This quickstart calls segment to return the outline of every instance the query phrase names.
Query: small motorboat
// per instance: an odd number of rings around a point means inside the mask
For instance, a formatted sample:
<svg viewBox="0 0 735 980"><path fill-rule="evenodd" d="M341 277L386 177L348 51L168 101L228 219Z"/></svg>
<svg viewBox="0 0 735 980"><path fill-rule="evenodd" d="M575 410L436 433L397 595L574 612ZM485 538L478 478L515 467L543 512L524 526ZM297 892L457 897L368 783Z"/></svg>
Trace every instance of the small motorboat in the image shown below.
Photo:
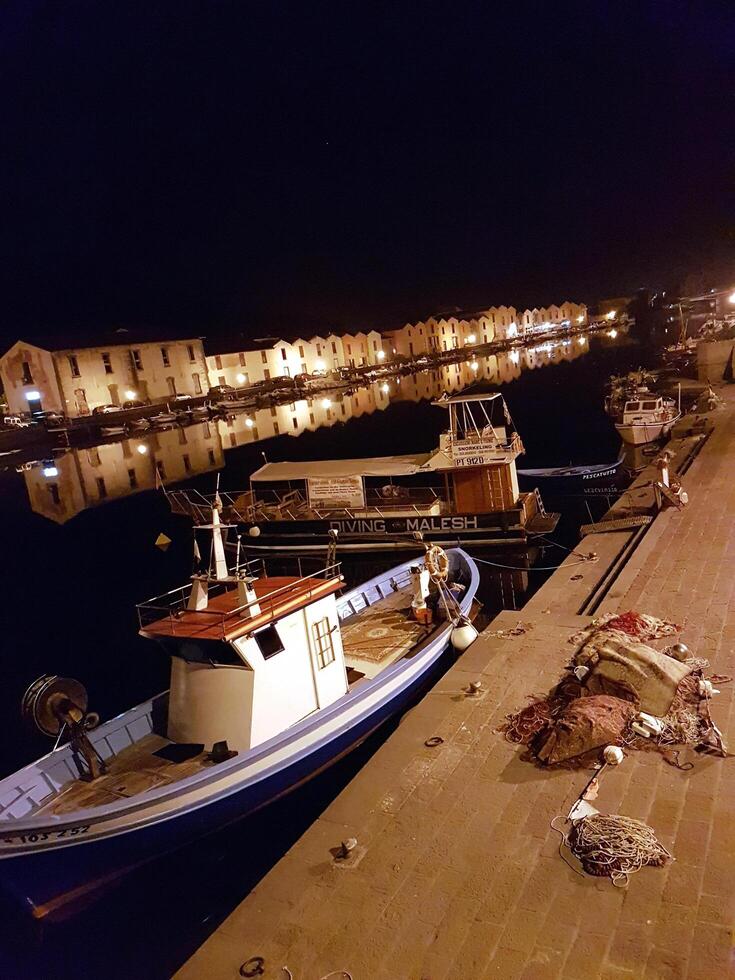
<svg viewBox="0 0 735 980"><path fill-rule="evenodd" d="M615 422L615 427L624 442L634 445L648 444L668 435L681 416L681 399L679 390L679 406L673 400L653 395L641 397L626 401Z"/></svg>
<svg viewBox="0 0 735 980"><path fill-rule="evenodd" d="M46 675L30 685L23 702L24 716L58 743L52 752L0 781L0 887L40 917L72 904L145 862L236 821L291 790L338 759L411 702L433 677L445 654L466 649L477 635L468 618L479 582L478 566L463 550L434 547L339 596L344 583L338 565L329 562L319 573L304 577L271 576L238 559L232 572L228 570L219 512L215 506L209 523L194 530L208 535L209 571L195 573L183 587L138 605L140 634L170 659L170 689L102 724L88 709L86 690L75 680Z"/></svg>
<svg viewBox="0 0 735 980"><path fill-rule="evenodd" d="M518 469L519 485L524 489L538 487L544 494L555 495L590 495L613 494L619 491L623 473L624 454L622 452L616 461L611 463L545 468L528 468Z"/></svg>
<svg viewBox="0 0 735 980"><path fill-rule="evenodd" d="M131 431L139 432L146 431L151 428L151 422L146 418L139 418L130 422L128 426Z"/></svg>
<svg viewBox="0 0 735 980"><path fill-rule="evenodd" d="M104 437L118 437L127 433L127 425L108 425L100 427L100 434Z"/></svg>

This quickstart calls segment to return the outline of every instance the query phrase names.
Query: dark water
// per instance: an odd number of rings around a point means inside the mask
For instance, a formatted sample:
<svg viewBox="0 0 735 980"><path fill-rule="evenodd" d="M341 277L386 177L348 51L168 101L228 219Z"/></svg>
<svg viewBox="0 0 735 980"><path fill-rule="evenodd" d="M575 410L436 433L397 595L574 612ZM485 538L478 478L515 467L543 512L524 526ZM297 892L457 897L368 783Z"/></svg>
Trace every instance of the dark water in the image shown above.
<svg viewBox="0 0 735 980"><path fill-rule="evenodd" d="M168 663L153 645L137 637L134 603L184 582L190 572L190 524L171 514L162 493L144 489L153 485L152 457L164 461L167 480L187 476L186 484L211 493L215 470L223 464L222 489L242 488L266 451L269 461L416 452L433 448L446 421L445 411L431 406L428 397L472 383L480 389L495 389L499 382L527 451L525 466L604 462L616 459L620 442L601 405L608 375L629 370L643 361L642 351L622 333L615 338L600 335L519 356L519 363L489 359L447 370L374 387L348 403L338 397L258 412L251 429L242 420L188 430L184 443L178 431L102 447L95 456L82 449L18 474L11 469L0 474L4 564L3 597L0 776L50 749L46 739L21 727L19 703L28 682L46 672L78 677L88 688L91 707L105 719L167 687ZM121 887L65 923L34 926L9 913L0 919L5 935L0 954L0 975L7 977L166 977L198 945L333 798L385 736L383 731L337 766L279 804L236 827L128 879ZM483 565L483 597L489 609L518 606L543 579L543 573L501 573ZM585 503L559 500L563 518L555 539L576 545L578 524L591 516ZM564 553L552 547L533 555L540 565L557 564ZM358 579L376 572L361 561L346 572ZM161 531L173 540L165 553L153 545ZM281 432L301 433L267 438L275 421ZM243 949L243 961L259 951Z"/></svg>

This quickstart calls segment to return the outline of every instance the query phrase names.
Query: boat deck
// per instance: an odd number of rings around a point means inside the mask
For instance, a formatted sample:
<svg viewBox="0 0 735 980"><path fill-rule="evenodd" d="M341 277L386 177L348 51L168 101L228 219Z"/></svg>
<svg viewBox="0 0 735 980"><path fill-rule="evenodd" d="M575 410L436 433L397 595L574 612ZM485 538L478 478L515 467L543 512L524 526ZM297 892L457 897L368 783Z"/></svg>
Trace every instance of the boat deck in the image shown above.
<svg viewBox="0 0 735 980"><path fill-rule="evenodd" d="M395 661L418 649L421 642L435 631L437 625L423 626L413 618L411 612L412 590L410 586L399 590L342 621L341 630L345 660L348 667L353 667L372 676Z"/></svg>
<svg viewBox="0 0 735 980"><path fill-rule="evenodd" d="M103 806L185 778L211 765L203 746L179 746L160 736L151 734L106 760L107 772L90 782L77 779L70 783L48 802L41 806L35 815L44 814L61 815L83 809ZM162 749L174 753L178 750L189 757L177 762L158 754Z"/></svg>

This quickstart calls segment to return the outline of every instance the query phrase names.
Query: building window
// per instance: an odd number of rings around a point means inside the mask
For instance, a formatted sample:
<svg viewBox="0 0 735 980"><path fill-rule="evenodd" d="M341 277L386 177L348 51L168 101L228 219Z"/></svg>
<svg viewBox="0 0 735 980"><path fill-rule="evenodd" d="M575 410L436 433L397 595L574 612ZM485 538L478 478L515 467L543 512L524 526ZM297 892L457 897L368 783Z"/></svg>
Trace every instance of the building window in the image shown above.
<svg viewBox="0 0 735 980"><path fill-rule="evenodd" d="M185 454L182 457L186 473L191 472L191 464L189 455Z"/></svg>
<svg viewBox="0 0 735 980"><path fill-rule="evenodd" d="M310 420L310 424L313 425L315 424L315 416L313 412L311 412L309 416Z"/></svg>
<svg viewBox="0 0 735 980"><path fill-rule="evenodd" d="M277 422L274 422L273 425L274 432L275 436L280 434L279 426Z"/></svg>
<svg viewBox="0 0 735 980"><path fill-rule="evenodd" d="M304 353L304 348L301 344L299 347L299 356L302 358L304 358L305 354Z"/></svg>
<svg viewBox="0 0 735 980"><path fill-rule="evenodd" d="M351 354L351 345L348 344L347 347L347 351L348 355Z"/></svg>
<svg viewBox="0 0 735 980"><path fill-rule="evenodd" d="M288 366L284 366L283 369L283 376L286 377L290 377L290 370Z"/></svg>
<svg viewBox="0 0 735 980"><path fill-rule="evenodd" d="M322 353L322 351L321 344L317 343L316 348L317 356L320 357Z"/></svg>
<svg viewBox="0 0 735 980"><path fill-rule="evenodd" d="M195 362L196 359L193 345L187 345L187 349L190 362Z"/></svg>
<svg viewBox="0 0 735 980"><path fill-rule="evenodd" d="M162 362L164 367L170 367L170 361L168 349L166 347L162 347L161 350Z"/></svg>
<svg viewBox="0 0 735 980"><path fill-rule="evenodd" d="M91 466L95 467L100 465L100 459L99 452L97 448L93 448L88 450L88 459Z"/></svg>
<svg viewBox="0 0 735 980"><path fill-rule="evenodd" d="M113 372L111 361L109 353L102 353L102 360L104 368L106 374L112 374Z"/></svg>
<svg viewBox="0 0 735 980"><path fill-rule="evenodd" d="M215 355L215 366L216 370L222 370L222 360L220 355Z"/></svg>
<svg viewBox="0 0 735 980"><path fill-rule="evenodd" d="M218 378L218 384L222 386L226 385L226 379L224 375L219 375Z"/></svg>
<svg viewBox="0 0 735 980"><path fill-rule="evenodd" d="M178 432L179 432L178 437L178 441L180 445L184 445L188 443L188 439L185 426L180 426Z"/></svg>
<svg viewBox="0 0 735 980"><path fill-rule="evenodd" d="M292 421L293 421L293 427L296 431L298 428L298 420L295 416Z"/></svg>
<svg viewBox="0 0 735 980"><path fill-rule="evenodd" d="M193 373L192 378L194 386L194 390L195 394L202 394L202 387L199 373Z"/></svg>
<svg viewBox="0 0 735 980"><path fill-rule="evenodd" d="M57 505L60 503L60 496L59 491L58 484L52 483L47 486L53 503Z"/></svg>
<svg viewBox="0 0 735 980"><path fill-rule="evenodd" d="M269 380L270 378L270 372L268 369L264 369L263 373L264 377L264 380Z"/></svg>
<svg viewBox="0 0 735 980"><path fill-rule="evenodd" d="M332 342L331 347L332 345L332 353L334 354L338 353L337 352L336 342Z"/></svg>
<svg viewBox="0 0 735 980"><path fill-rule="evenodd" d="M68 355L68 360L71 372L72 377L76 378L80 377L77 357L74 355Z"/></svg>
<svg viewBox="0 0 735 980"><path fill-rule="evenodd" d="M230 434L230 444L231 448L235 448L237 444L237 438L235 433L234 432Z"/></svg>
<svg viewBox="0 0 735 980"><path fill-rule="evenodd" d="M132 468L127 471L128 472L129 484L131 489L137 489L138 485L136 470Z"/></svg>
<svg viewBox="0 0 735 980"><path fill-rule="evenodd" d="M22 383L25 385L29 384L33 384L33 380L30 368L29 362L23 360L22 365Z"/></svg>
<svg viewBox="0 0 735 980"><path fill-rule="evenodd" d="M318 665L320 670L336 660L332 639L332 633L329 618L326 617L312 624L312 629Z"/></svg>
<svg viewBox="0 0 735 980"><path fill-rule="evenodd" d="M161 481L164 481L166 478L166 473L165 466L163 461L156 461L156 470Z"/></svg>
<svg viewBox="0 0 735 980"><path fill-rule="evenodd" d="M287 352L285 348L281 349L282 360L287 360Z"/></svg>
<svg viewBox="0 0 735 980"><path fill-rule="evenodd" d="M377 341L374 340L373 343L374 351L377 351L378 347Z"/></svg>
<svg viewBox="0 0 735 980"><path fill-rule="evenodd" d="M104 478L101 477L96 478L96 482L99 498L103 499L107 497L107 492Z"/></svg>
<svg viewBox="0 0 735 980"><path fill-rule="evenodd" d="M215 465L215 454L213 450L209 448L208 453L208 457L210 467Z"/></svg>
<svg viewBox="0 0 735 980"><path fill-rule="evenodd" d="M239 352L239 362L240 366L245 366L246 364L245 352Z"/></svg>
<svg viewBox="0 0 735 980"><path fill-rule="evenodd" d="M308 367L305 361L301 365L301 372L305 374L308 373Z"/></svg>
<svg viewBox="0 0 735 980"><path fill-rule="evenodd" d="M277 409L275 406L271 406L270 412L273 418L277 418Z"/></svg>
<svg viewBox="0 0 735 980"><path fill-rule="evenodd" d="M175 379L172 375L166 378L166 379L170 395L175 396L177 392L176 389L176 384Z"/></svg>
<svg viewBox="0 0 735 980"><path fill-rule="evenodd" d="M206 421L202 423L202 432L205 438L207 439L211 438L211 431L210 422Z"/></svg>
<svg viewBox="0 0 735 980"><path fill-rule="evenodd" d="M131 357L133 365L135 370L139 371L143 370L141 357L140 350L131 350Z"/></svg>
<svg viewBox="0 0 735 980"><path fill-rule="evenodd" d="M267 352L265 351L261 351L261 359L263 364L267 364Z"/></svg>

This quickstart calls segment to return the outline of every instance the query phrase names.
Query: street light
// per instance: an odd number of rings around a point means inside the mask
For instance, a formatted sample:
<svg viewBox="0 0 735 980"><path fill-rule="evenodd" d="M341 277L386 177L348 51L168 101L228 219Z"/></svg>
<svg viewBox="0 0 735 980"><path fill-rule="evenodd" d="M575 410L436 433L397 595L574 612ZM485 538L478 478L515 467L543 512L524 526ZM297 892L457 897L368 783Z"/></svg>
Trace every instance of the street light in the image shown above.
<svg viewBox="0 0 735 980"><path fill-rule="evenodd" d="M735 304L735 292L733 292L728 298L729 303L734 304Z"/></svg>
<svg viewBox="0 0 735 980"><path fill-rule="evenodd" d="M385 358L385 351L381 350L380 349L377 353L377 359L382 362Z"/></svg>
<svg viewBox="0 0 735 980"><path fill-rule="evenodd" d="M125 396L127 400L132 400L136 399L136 392L130 389L125 391Z"/></svg>
<svg viewBox="0 0 735 980"><path fill-rule="evenodd" d="M243 373L238 373L236 376L236 380L240 385L244 384L246 377Z"/></svg>
<svg viewBox="0 0 735 980"><path fill-rule="evenodd" d="M250 418L246 418L245 423L246 427L251 428L255 427L254 426L254 421Z"/></svg>
<svg viewBox="0 0 735 980"><path fill-rule="evenodd" d="M476 335L474 334L469 334L467 338L467 343L470 344L475 344L476 342Z"/></svg>
<svg viewBox="0 0 735 980"><path fill-rule="evenodd" d="M137 447L137 452L142 455L143 455L147 454L148 450L147 446L143 444L139 444Z"/></svg>

